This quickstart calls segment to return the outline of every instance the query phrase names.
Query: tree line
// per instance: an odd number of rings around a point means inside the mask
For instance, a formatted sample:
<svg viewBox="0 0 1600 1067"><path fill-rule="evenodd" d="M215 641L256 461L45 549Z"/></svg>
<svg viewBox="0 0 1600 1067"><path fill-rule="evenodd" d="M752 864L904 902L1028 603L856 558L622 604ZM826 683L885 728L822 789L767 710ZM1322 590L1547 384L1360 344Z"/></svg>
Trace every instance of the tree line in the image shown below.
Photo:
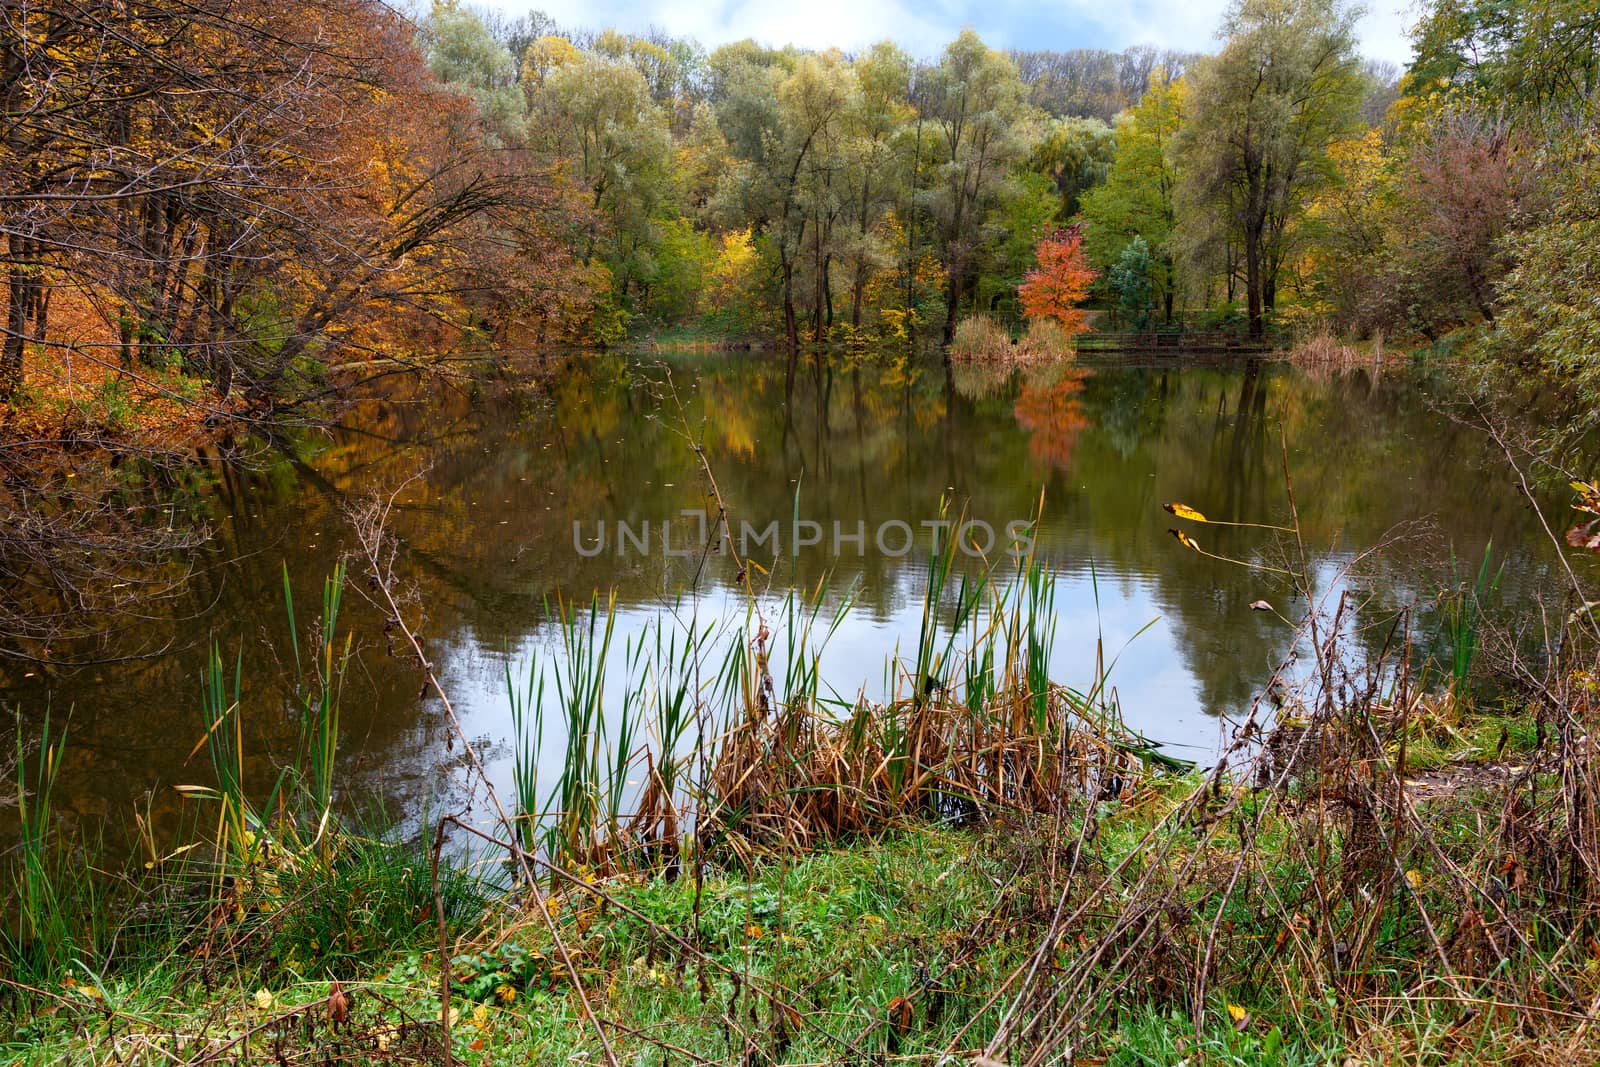
<svg viewBox="0 0 1600 1067"><path fill-rule="evenodd" d="M596 214L575 249L579 261L609 297L609 315L597 317L591 339L619 339L632 327L695 323L712 332L775 332L792 344L929 333L949 339L963 307L1015 307L1039 236L1075 211L1078 195L1102 177L1115 148L1109 119L1187 66L1195 57L1154 50L1001 53L965 31L934 60L919 60L889 41L852 54L734 43L711 50L666 35L566 30L540 16L510 21L458 6L435 6L424 40L434 73L471 94L492 137L553 161L556 180L582 191Z"/></svg>
<svg viewBox="0 0 1600 1067"><path fill-rule="evenodd" d="M0 52L0 397L25 388L29 359L74 352L127 373L163 366L206 380L218 395L269 403L313 381L328 364L474 339L603 345L671 326L820 343L951 335L965 314L1014 320L1042 244L1071 224L1095 278L1089 298L1129 329L1191 323L1263 336L1325 324L1349 332L1442 338L1467 326L1554 367L1582 367L1596 337L1583 249L1591 228L1597 17L1583 0L1431 0L1416 30L1417 58L1406 72L1360 59L1351 8L1339 0L1236 0L1214 53L997 51L970 30L923 60L886 41L852 54L737 42L709 50L680 37L562 28L540 13L516 20L443 1L416 24L375 0L146 0L4 5Z"/></svg>

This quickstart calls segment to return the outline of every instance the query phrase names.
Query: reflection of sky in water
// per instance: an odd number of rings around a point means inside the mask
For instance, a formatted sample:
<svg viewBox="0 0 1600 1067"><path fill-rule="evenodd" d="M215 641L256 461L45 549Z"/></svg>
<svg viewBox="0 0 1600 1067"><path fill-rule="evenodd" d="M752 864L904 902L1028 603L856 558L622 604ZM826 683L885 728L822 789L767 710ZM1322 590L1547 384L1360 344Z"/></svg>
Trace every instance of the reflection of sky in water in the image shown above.
<svg viewBox="0 0 1600 1067"><path fill-rule="evenodd" d="M1091 687L1102 664L1109 672L1105 683L1129 729L1160 745L1166 753L1208 766L1229 740L1229 716L1245 709L1206 707L1198 680L1187 664L1180 637L1161 612L1153 576L1103 571L1086 563L1054 577L1055 634L1050 661L1050 678L1081 692ZM811 624L811 649L820 642L821 698L839 713L862 699L874 705L911 690L904 674L914 670L926 567L912 565L896 573L895 610L876 613L854 607L835 620L846 594L832 593ZM512 746L516 743L505 671L520 690L526 690L529 669L560 670L564 661L560 629L550 625L532 633L509 653L491 653L471 643L454 646L441 666L443 679L470 736L484 740L483 757L497 791L513 796ZM615 731L616 711L627 683L626 650L662 626L680 635L688 625L713 634L702 661L707 701L715 699L715 676L732 641L740 639L747 600L727 585L714 585L696 601L684 595L671 607L617 606L605 684L609 730ZM554 680L547 672L544 694L544 734L538 760L539 794L545 799L561 770L566 735ZM1252 674L1262 688L1277 670L1286 689L1301 694L1314 674L1314 656L1302 645L1286 663L1288 627L1281 624L1285 641ZM781 702L790 658L782 598L765 595L760 602L769 630L770 670ZM1350 583L1344 573L1349 556L1333 556L1314 564L1323 615L1331 614ZM961 697L960 675L970 644L971 623L954 643L944 671L952 700ZM1301 617L1294 602L1274 605L1291 618ZM1361 662L1360 641L1350 643L1352 665ZM690 727L678 752L691 748L695 733ZM1350 615L1341 631L1352 636L1357 619ZM1270 721L1272 707L1263 703L1261 721ZM941 629L938 647L943 650L948 627ZM989 612L980 609L979 628Z"/></svg>
<svg viewBox="0 0 1600 1067"><path fill-rule="evenodd" d="M882 698L888 658L914 656L930 538L920 525L948 507L1003 529L1044 503L1038 558L1058 568L1053 680L1081 691L1093 683L1097 636L1116 663L1111 679L1128 725L1203 763L1218 749L1220 715L1242 715L1286 652L1287 627L1248 605L1263 598L1298 619L1282 579L1192 554L1170 538L1163 501L1185 501L1222 520L1284 522L1281 439L1287 437L1312 564L1325 587L1352 550L1378 543L1399 524L1434 519L1433 542L1401 545L1368 563L1357 585L1385 592L1383 607L1433 596L1426 570L1451 548L1474 566L1489 540L1508 563L1503 596L1524 599L1549 562L1528 509L1493 468L1498 459L1471 430L1431 409L1435 384L1404 376L1311 378L1274 364L1055 367L1018 375L876 365L787 368L781 359L745 356L673 357L673 377L735 521L788 524L794 514L851 531L897 519L919 528L911 555L807 549L775 571L775 588L834 574L829 607L853 584L859 598L820 663L825 693ZM57 789L61 810L122 815L148 790L162 819L179 806L170 785L209 777L186 756L199 736L199 679L210 642L243 655L253 780L271 783L273 758L293 748L298 724L286 713L283 576L287 567L305 623L341 546L350 547L348 508L374 489L406 485L392 528L414 619L472 738L483 741L497 781L509 788L511 727L505 679L559 647L546 605L616 588L619 612L613 659L687 584L692 561L645 556L583 558L572 547L572 523L658 522L710 504L703 474L678 429L663 423L659 364L607 355L578 357L533 385L504 381L445 389L397 380L303 450L270 454L257 469L221 465L208 506L217 533L199 564L190 599L141 624L140 641L173 651L156 659L0 680L0 699L31 713L73 707L72 740ZM383 619L355 586L343 620L361 651L344 700L341 757L352 791L381 792L392 809L414 812L461 780L461 752L405 655L389 655ZM743 618L728 560L718 557L703 572L701 616ZM1271 550L1271 534L1207 526L1190 529L1209 551L1247 560ZM562 749L553 725L543 746L549 760ZM776 636L774 674L782 687L782 635Z"/></svg>
<svg viewBox="0 0 1600 1067"><path fill-rule="evenodd" d="M1055 578L1056 630L1051 659L1051 677L1080 691L1093 684L1099 640L1112 667L1109 682L1130 728L1164 744L1170 754L1207 763L1219 748L1219 720L1201 706L1198 684L1184 665L1175 634L1162 618L1149 582L1137 576L1098 575L1098 591L1087 570ZM525 689L530 666L553 669L564 658L558 629L551 625L528 637L508 654L457 643L443 660L441 675L470 736L486 740L485 758L498 790L511 796L513 721L504 672L509 665L514 684ZM916 636L921 622L920 570L907 568L901 608L883 616L855 609L846 613L821 651L822 698L835 706L885 701L894 682L887 667L898 655L902 671L914 670ZM720 585L694 603L679 604L682 619L698 610L698 626L714 625L714 638L702 662L708 689L744 619L744 598ZM663 624L681 630L666 610L618 606L605 686L612 730L627 678L625 648ZM545 731L539 763L542 796L559 774L565 737L553 679L547 677L544 693ZM789 663L782 602L764 598L763 609L770 628L771 672L781 700ZM812 646L827 636L837 605L824 606L812 627ZM957 638L952 656L958 677L970 640ZM960 697L960 678L952 679L953 696ZM910 684L901 679L902 695Z"/></svg>

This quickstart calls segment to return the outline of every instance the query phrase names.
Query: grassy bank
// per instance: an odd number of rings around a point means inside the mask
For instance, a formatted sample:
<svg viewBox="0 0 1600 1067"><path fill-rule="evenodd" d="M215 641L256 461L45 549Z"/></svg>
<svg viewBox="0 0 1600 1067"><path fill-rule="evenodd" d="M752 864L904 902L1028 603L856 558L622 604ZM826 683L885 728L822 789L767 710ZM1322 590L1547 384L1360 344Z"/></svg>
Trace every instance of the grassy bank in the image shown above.
<svg viewBox="0 0 1600 1067"><path fill-rule="evenodd" d="M1489 713L1469 692L1488 567L1449 595L1455 659L1437 674L1415 658L1407 618L1359 625L1343 596L1320 594L1291 562L1285 572L1314 609L1293 624L1288 658L1208 770L1185 765L1125 727L1111 687L1115 649L1081 689L1047 677L1056 619L1049 573L1033 559L964 574L949 542L929 558L922 623L886 670L888 699L839 698L818 677L822 653L850 599L751 592L749 615L726 631L682 619L619 647L608 602L555 608L561 649L505 682L516 719L514 795L425 820L426 831L400 838L341 813L333 771L348 641L339 631L342 572L324 586L320 617L294 627L300 750L269 786L244 782L242 681L223 649L215 652L199 728L215 784L190 788L203 822L186 845L158 848L119 881L83 876L82 855L49 834L48 805L59 734L21 760L25 833L4 972L10 1057L30 1063L1247 1063L1590 1063L1600 1057L1593 1019L1600 996L1600 777L1594 673L1580 665L1581 633L1558 646L1523 698ZM394 585L380 501L358 521L364 551L352 564L382 599ZM396 630L452 723L455 715L398 603ZM538 780L545 750L561 754L556 781ZM1204 523L1197 510L1174 504L1180 522ZM1276 530L1291 560L1299 533ZM467 766L483 766L463 730Z"/></svg>
<svg viewBox="0 0 1600 1067"><path fill-rule="evenodd" d="M1034 878L1018 876L1017 824L975 832L924 826L703 881L623 878L549 898L568 951L575 957L592 1006L622 1062L861 1062L888 1056L913 1062L949 1046L975 1049L993 1032L1004 1005L984 1005L1014 971L1026 966L1047 923ZM296 974L284 961L303 963L322 944L296 926L263 943L255 966L240 954L208 962L180 954L104 981L85 978L22 1020L9 1051L34 1064L95 1060L258 1062L389 1061L442 1060L437 940L428 925L381 929L382 950L338 961L348 1016L333 1025L330 980ZM453 940L451 1038L455 1056L469 1063L603 1062L603 1051L573 997L548 932L538 920L506 910L496 921L467 927ZM1152 1004L1122 1012L1095 1044L1124 1063L1190 1046L1261 1062L1269 1046L1261 1036L1218 1024L1199 1041ZM1288 1062L1320 1062L1335 1036L1319 1025L1310 1034L1272 1040ZM362 867L359 851L345 862Z"/></svg>
<svg viewBox="0 0 1600 1067"><path fill-rule="evenodd" d="M1587 947L1562 960L1555 915L1527 910L1539 893L1525 883L1504 889L1530 940L1522 952L1506 923L1453 911L1457 878L1483 872L1498 815L1519 790L1511 775L1468 776L1413 794L1418 834L1430 835L1392 876L1350 851L1319 871L1311 849L1341 842L1305 837L1314 818L1243 790L1222 792L1196 774L1152 777L1084 810L1088 821L1012 813L964 829L925 822L690 878L660 873L577 880L535 902L467 869L448 872L441 895L450 990L441 996L441 943L424 846L345 839L328 869L269 865L229 900L225 917L197 907L166 950L114 963L106 972L74 967L47 991L24 991L12 1000L16 1030L5 1050L20 1062L224 1063L446 1062L444 1020L452 1056L464 1063L606 1062L598 1025L619 1062L812 1063L971 1061L999 1040L994 1060L1111 1063L1593 1063L1600 1044L1555 994L1567 982L1589 997L1596 987ZM1492 958L1497 937L1507 958L1489 974L1445 976L1431 958L1425 915L1453 959ZM1365 869L1372 881L1325 880L1331 913L1316 917L1306 900L1325 874ZM1206 1011L1197 1029L1189 1007L1199 959L1211 955ZM582 1008L561 952L566 952L588 1001Z"/></svg>

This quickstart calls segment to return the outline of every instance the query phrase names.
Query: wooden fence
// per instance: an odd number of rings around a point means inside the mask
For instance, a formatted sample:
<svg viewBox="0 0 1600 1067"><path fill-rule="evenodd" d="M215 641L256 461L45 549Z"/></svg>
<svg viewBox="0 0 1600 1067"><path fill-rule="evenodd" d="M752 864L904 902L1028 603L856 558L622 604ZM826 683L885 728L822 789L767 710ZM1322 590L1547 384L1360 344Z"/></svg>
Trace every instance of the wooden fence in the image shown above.
<svg viewBox="0 0 1600 1067"><path fill-rule="evenodd" d="M1227 331L1184 331L1102 332L1094 331L1078 335L1077 348L1082 352L1140 352L1163 351L1175 353L1180 351L1257 353L1269 351L1271 347L1266 341L1241 336Z"/></svg>

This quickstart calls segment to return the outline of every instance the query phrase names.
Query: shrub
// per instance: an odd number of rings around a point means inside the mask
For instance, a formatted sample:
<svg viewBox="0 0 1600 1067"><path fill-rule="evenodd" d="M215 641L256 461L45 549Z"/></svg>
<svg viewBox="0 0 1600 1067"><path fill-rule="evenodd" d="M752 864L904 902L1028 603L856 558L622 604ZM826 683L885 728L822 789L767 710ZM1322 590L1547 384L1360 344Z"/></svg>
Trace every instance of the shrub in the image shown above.
<svg viewBox="0 0 1600 1067"><path fill-rule="evenodd" d="M1054 319L1036 319L1031 322L1025 335L1019 340L1013 340L1007 330L988 316L974 314L958 324L950 352L953 360L972 363L1010 364L1040 362L1073 357L1075 352L1074 332Z"/></svg>
<svg viewBox="0 0 1600 1067"><path fill-rule="evenodd" d="M988 316L979 314L967 317L958 323L950 348L951 359L978 362L991 362L1008 361L1015 358L1013 342L1007 330Z"/></svg>

